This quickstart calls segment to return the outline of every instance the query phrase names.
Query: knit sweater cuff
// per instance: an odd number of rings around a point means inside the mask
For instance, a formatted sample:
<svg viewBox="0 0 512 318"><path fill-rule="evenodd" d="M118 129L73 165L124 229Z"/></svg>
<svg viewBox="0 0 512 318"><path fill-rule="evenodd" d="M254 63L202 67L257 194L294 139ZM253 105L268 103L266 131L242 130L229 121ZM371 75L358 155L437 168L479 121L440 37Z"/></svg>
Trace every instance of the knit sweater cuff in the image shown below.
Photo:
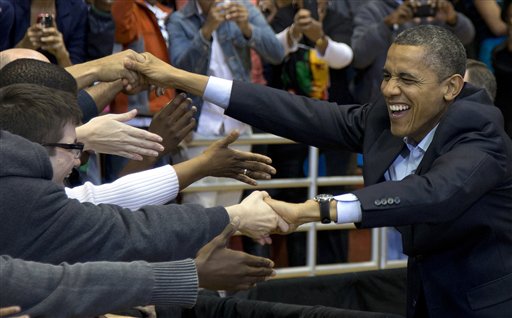
<svg viewBox="0 0 512 318"><path fill-rule="evenodd" d="M177 305L189 308L195 305L198 292L198 278L195 263L192 259L186 259L178 261L157 263L150 264L153 270L154 276L154 286L150 303L156 305Z"/></svg>

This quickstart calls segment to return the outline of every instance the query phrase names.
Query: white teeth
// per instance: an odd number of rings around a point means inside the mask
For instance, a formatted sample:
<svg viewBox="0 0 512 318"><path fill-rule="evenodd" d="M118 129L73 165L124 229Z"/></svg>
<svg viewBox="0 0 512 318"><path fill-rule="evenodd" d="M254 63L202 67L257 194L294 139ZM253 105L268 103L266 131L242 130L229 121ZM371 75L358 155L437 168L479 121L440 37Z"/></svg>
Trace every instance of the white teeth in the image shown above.
<svg viewBox="0 0 512 318"><path fill-rule="evenodd" d="M390 105L389 107L391 111L395 112L400 111L402 111L410 109L410 106L408 105Z"/></svg>

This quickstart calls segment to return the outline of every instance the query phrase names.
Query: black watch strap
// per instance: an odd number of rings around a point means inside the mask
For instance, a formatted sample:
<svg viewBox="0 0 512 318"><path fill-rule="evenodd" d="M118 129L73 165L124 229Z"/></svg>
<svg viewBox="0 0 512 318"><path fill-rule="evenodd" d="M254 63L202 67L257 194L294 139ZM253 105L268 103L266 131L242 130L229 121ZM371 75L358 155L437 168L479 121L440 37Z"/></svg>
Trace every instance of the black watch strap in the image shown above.
<svg viewBox="0 0 512 318"><path fill-rule="evenodd" d="M320 208L321 223L326 224L327 224L331 223L330 212L330 204L331 200L323 200L319 202Z"/></svg>

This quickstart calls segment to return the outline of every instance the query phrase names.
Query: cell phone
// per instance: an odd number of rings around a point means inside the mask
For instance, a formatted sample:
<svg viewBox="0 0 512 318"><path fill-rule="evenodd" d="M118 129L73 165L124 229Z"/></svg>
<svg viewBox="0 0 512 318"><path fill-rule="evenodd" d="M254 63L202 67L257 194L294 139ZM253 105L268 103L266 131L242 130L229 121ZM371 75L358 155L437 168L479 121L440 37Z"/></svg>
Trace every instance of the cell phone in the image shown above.
<svg viewBox="0 0 512 318"><path fill-rule="evenodd" d="M36 21L41 27L46 28L51 27L53 24L53 17L51 14L47 13L42 13L37 16L37 21Z"/></svg>
<svg viewBox="0 0 512 318"><path fill-rule="evenodd" d="M429 4L423 4L415 8L413 16L416 17L422 18L427 17L431 17L435 16L436 12L436 9Z"/></svg>

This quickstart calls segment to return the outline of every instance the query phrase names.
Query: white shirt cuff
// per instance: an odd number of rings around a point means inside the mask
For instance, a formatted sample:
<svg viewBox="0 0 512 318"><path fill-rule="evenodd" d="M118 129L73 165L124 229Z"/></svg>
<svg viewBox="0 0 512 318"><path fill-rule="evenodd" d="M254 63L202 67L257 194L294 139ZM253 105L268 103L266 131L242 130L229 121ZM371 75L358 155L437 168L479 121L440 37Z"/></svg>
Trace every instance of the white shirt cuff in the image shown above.
<svg viewBox="0 0 512 318"><path fill-rule="evenodd" d="M230 100L233 81L220 78L212 76L210 76L206 86L205 91L203 95L203 99L220 107L224 109L227 109Z"/></svg>
<svg viewBox="0 0 512 318"><path fill-rule="evenodd" d="M337 219L336 223L351 223L360 222L362 218L362 213L360 203L358 199L354 194L350 193L339 195L333 198L337 201Z"/></svg>
<svg viewBox="0 0 512 318"><path fill-rule="evenodd" d="M326 49L325 53L322 57L317 50L318 55L326 61L330 68L336 69L340 69L347 66L352 62L353 56L353 51L350 46L344 43L334 41L327 37L328 41L328 45Z"/></svg>

